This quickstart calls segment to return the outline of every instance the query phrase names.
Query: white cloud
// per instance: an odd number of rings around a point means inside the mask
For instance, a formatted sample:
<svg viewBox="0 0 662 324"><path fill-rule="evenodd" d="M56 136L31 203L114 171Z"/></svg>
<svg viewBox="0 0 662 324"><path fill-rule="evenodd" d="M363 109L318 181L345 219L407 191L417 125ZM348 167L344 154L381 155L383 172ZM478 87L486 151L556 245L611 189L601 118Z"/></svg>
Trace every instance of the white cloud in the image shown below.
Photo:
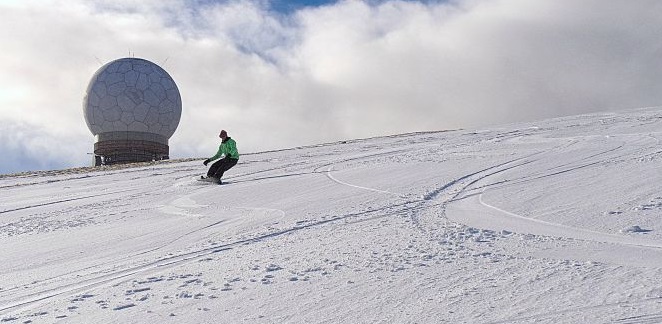
<svg viewBox="0 0 662 324"><path fill-rule="evenodd" d="M163 66L177 82L184 102L182 121L170 144L172 157L208 156L215 152L218 130L225 127L238 142L243 152L410 131L482 126L491 124L602 110L655 105L662 103L660 53L656 31L662 30L662 5L655 1L613 1L606 7L601 1L539 0L457 0L449 3L402 1L346 1L285 15L268 11L265 1L225 1L217 3L179 0L159 1L80 1L34 1L15 4L0 1L0 119L3 133L17 129L6 125L30 125L35 132L77 148L75 152L47 146L48 158L63 163L88 164L92 140L83 120L81 104L88 80L101 64L133 53ZM20 156L38 156L25 137L13 138L24 153L9 153L9 164ZM81 159L71 162L70 155L79 155Z"/></svg>
<svg viewBox="0 0 662 324"><path fill-rule="evenodd" d="M0 121L0 151L3 155L0 159L0 169L5 173L11 173L29 170L45 170L66 168L75 165L90 165L93 158L90 154L93 139L82 140L64 131L50 130L37 125L20 122L6 122Z"/></svg>

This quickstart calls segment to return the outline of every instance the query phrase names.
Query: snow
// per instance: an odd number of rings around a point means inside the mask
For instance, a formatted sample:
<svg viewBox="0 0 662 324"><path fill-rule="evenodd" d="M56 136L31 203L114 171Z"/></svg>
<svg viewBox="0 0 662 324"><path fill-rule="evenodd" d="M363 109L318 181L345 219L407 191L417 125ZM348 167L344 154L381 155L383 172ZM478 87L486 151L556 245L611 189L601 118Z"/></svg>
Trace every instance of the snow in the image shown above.
<svg viewBox="0 0 662 324"><path fill-rule="evenodd" d="M575 116L475 130L413 133L243 155L238 166L227 172L224 186L196 181L206 170L199 159L111 168L65 170L0 177L0 322L5 323L211 323L234 322L267 323L405 322L426 323L662 323L662 193L659 188L662 181L662 108L648 108L621 112Z"/></svg>

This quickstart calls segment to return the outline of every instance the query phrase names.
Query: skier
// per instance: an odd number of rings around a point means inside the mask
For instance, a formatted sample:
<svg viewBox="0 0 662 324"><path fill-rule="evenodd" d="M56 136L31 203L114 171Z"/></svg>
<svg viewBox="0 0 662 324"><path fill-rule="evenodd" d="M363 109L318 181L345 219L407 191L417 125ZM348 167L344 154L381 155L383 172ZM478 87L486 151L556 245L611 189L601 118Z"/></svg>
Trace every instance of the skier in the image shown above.
<svg viewBox="0 0 662 324"><path fill-rule="evenodd" d="M225 156L218 161L212 164L207 173L207 179L222 184L221 178L225 172L237 164L239 158L239 154L234 140L228 136L226 130L221 130L219 136L222 140L217 153L212 157L206 160L202 163L206 166L212 161L217 159L223 155Z"/></svg>

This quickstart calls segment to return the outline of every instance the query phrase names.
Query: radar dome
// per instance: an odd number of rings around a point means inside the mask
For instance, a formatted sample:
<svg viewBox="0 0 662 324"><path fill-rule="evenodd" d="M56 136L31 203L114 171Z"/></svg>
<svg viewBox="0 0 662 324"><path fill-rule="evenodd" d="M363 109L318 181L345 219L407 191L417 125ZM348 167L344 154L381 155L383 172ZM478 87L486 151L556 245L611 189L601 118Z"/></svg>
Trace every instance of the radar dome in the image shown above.
<svg viewBox="0 0 662 324"><path fill-rule="evenodd" d="M169 159L168 139L173 135L180 121L182 106L180 93L172 77L158 65L147 60L136 58L122 58L103 65L93 76L88 86L83 105L85 120L89 129L95 137L94 153L97 157L96 165Z"/></svg>

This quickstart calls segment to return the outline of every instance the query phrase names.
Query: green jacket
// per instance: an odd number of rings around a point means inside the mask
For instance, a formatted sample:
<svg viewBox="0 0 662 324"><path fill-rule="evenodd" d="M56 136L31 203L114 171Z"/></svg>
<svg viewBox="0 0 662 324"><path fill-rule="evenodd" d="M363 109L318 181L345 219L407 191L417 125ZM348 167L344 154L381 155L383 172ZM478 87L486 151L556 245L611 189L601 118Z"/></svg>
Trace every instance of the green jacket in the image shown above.
<svg viewBox="0 0 662 324"><path fill-rule="evenodd" d="M208 159L214 161L223 155L235 159L239 159L239 154L236 146L236 142L231 138L227 137L225 141L224 141L220 144L217 154L212 157Z"/></svg>

